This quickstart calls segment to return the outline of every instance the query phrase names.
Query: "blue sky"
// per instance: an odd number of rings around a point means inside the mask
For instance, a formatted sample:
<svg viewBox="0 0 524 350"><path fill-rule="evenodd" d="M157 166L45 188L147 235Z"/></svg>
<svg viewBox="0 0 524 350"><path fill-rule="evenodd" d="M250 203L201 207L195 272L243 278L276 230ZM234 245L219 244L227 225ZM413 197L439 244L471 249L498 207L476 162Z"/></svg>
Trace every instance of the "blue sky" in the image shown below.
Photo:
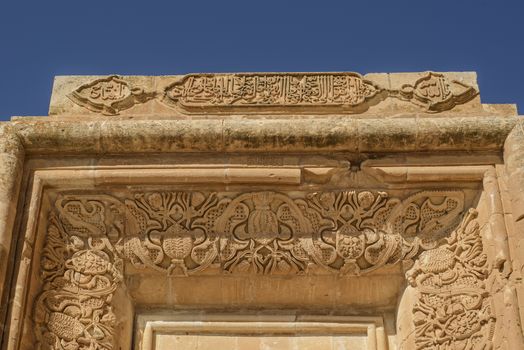
<svg viewBox="0 0 524 350"><path fill-rule="evenodd" d="M52 0L46 1L0 0L0 121L15 115L47 115L53 75L112 74L158 75L197 72L270 71L355 71L359 73L417 71L477 71L483 103L517 103L524 114L524 1L491 0L389 1L289 1L285 0L233 1L222 0L206 1L97 1Z"/></svg>

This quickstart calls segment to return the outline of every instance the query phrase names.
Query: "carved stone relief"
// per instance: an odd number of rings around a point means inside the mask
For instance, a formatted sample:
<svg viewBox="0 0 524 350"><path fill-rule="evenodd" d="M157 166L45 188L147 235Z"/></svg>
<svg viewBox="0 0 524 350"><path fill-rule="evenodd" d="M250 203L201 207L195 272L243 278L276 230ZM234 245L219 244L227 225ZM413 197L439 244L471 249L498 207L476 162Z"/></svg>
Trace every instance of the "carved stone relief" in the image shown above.
<svg viewBox="0 0 524 350"><path fill-rule="evenodd" d="M413 308L415 329L415 342L417 349L452 350L458 349L465 350L488 349L493 348L491 342L494 330L495 321L492 310L492 301L485 284L489 272L487 257L484 251L478 223L476 220L477 212L472 209L467 213L459 227L446 239L444 244L434 249L422 252L412 269L407 272L407 281L418 290L418 300Z"/></svg>
<svg viewBox="0 0 524 350"><path fill-rule="evenodd" d="M435 112L452 109L454 106L465 103L471 99L478 93L474 88L456 80L448 81L442 74L431 72L424 77L417 80L414 85L406 84L402 86L398 97L416 104L419 104L427 110Z"/></svg>
<svg viewBox="0 0 524 350"><path fill-rule="evenodd" d="M323 106L337 106L356 107L366 103L384 90L356 73L330 73L318 74L314 73L292 74L252 74L229 74L188 75L167 88L165 98L165 103L173 103L181 108L189 110L206 106L230 107L237 108L254 106L264 107Z"/></svg>
<svg viewBox="0 0 524 350"><path fill-rule="evenodd" d="M214 268L222 273L277 274L305 274L332 273L344 275L361 275L380 267L404 262L413 267L407 273L408 282L419 291L418 301L413 307L417 348L422 349L480 349L489 345L493 319L489 297L483 285L488 271L475 211L471 211L461 220L464 209L464 194L460 191L425 191L416 193L404 199L391 197L386 192L368 191L337 191L290 194L269 191L234 194L216 192L208 193L192 191L141 192L124 199L103 195L59 195L50 214L46 240L41 262L43 289L36 302L35 315L37 340L41 349L112 349L114 326L111 298L123 277L125 263L170 275L188 276Z"/></svg>
<svg viewBox="0 0 524 350"><path fill-rule="evenodd" d="M122 277L124 260L137 267L150 268L164 273L185 275L197 273L215 264L226 273L306 273L319 268L328 272L358 274L414 256L419 246L432 245L434 241L423 238L425 233L444 234L451 224L463 210L462 192L422 192L404 201L388 197L385 192L334 192L311 193L297 199L275 192L257 192L228 196L215 193L205 194L198 192L162 192L138 193L131 199L120 200L107 196L73 195L62 196L55 202L55 209L50 215L47 240L41 263L44 285L36 305L37 338L43 349L110 349L114 318L111 308L111 297Z"/></svg>
<svg viewBox="0 0 524 350"><path fill-rule="evenodd" d="M145 102L155 96L155 93L146 93L143 88L132 86L130 83L118 76L114 75L106 78L95 80L81 86L68 95L72 101L92 111L108 115L116 115L122 110L128 109L136 104Z"/></svg>
<svg viewBox="0 0 524 350"><path fill-rule="evenodd" d="M449 110L472 99L478 92L475 88L458 81L448 79L442 74L429 72L423 77L410 84L405 84L399 89L389 89L364 78L359 73L346 72L342 73L249 73L227 74L188 74L168 85L163 91L145 92L145 88L134 87L122 77L111 76L82 85L68 96L73 102L98 113L113 115L138 103L143 103L151 99L157 98L167 105L187 113L217 112L233 113L251 113L278 112L301 113L308 112L361 113L387 98L396 98L410 102L423 108L424 112L439 112Z"/></svg>
<svg viewBox="0 0 524 350"><path fill-rule="evenodd" d="M36 301L35 316L36 327L35 331L39 349L61 349L65 350L82 349L112 349L115 316L112 310L111 301L114 293L123 276L123 262L114 248L115 239L119 237L122 226L118 221L118 207L112 197L100 196L96 199L79 197L65 202L58 201L54 212L50 213L46 242L42 255L41 272L44 283L42 292Z"/></svg>
<svg viewBox="0 0 524 350"><path fill-rule="evenodd" d="M312 273L335 273L359 275L383 266L412 258L422 249L434 248L441 238L449 233L463 209L463 195L461 191L420 192L404 200L389 197L386 192L352 191L307 193L296 199L285 194L267 191L230 195L219 193L181 192L163 192L137 193L133 199L126 199L118 204L124 223L121 238L113 245L122 258L138 268L148 268L168 274L187 275L198 273L210 267L218 268L225 273L299 274ZM71 221L84 222L82 212L89 212L88 208L73 212L68 211L70 201L80 203L77 196L64 196L57 205L63 217ZM97 197L92 197L90 206L97 202Z"/></svg>

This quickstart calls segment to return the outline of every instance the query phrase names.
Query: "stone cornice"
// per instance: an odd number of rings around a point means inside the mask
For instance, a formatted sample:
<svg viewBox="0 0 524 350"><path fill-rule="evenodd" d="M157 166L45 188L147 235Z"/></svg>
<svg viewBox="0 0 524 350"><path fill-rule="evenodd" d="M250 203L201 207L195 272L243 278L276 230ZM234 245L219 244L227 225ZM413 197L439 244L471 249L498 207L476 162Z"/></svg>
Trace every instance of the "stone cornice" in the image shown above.
<svg viewBox="0 0 524 350"><path fill-rule="evenodd" d="M342 152L361 153L477 151L500 151L507 136L517 121L519 117L480 117L365 119L339 118L261 119L159 120L60 120L35 118L21 119L6 123L4 128L18 137L27 154L62 154L66 153L113 154L181 152Z"/></svg>

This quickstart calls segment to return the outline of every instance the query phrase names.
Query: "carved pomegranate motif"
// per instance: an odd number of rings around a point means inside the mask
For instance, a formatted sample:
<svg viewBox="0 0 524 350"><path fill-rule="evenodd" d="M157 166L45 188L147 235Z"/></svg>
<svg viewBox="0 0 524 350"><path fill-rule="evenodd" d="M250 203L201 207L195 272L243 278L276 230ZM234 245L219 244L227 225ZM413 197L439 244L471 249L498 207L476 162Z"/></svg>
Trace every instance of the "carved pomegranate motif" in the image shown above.
<svg viewBox="0 0 524 350"><path fill-rule="evenodd" d="M247 233L256 241L262 244L267 244L279 236L279 224L275 213L273 213L270 206L273 200L273 194L270 192L261 192L253 195L253 201L255 209L250 214L248 218L247 229Z"/></svg>
<svg viewBox="0 0 524 350"><path fill-rule="evenodd" d="M183 273L187 275L187 268L185 264L184 259L190 255L193 246L190 232L184 229L175 223L166 233L163 239L162 246L166 255L171 258L171 266L168 267L168 275L178 266L182 269Z"/></svg>

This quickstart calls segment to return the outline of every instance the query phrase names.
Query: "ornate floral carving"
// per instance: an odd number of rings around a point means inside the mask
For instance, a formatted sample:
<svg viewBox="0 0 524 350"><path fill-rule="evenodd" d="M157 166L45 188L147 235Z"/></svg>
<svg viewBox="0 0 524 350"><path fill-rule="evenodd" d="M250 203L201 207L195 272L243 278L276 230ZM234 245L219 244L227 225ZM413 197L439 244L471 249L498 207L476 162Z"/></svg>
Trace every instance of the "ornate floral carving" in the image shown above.
<svg viewBox="0 0 524 350"><path fill-rule="evenodd" d="M128 109L138 103L143 103L155 96L155 93L146 93L142 88L130 86L131 84L119 76L113 75L105 78L95 80L81 86L68 95L72 101L92 111L108 115L117 115L122 110Z"/></svg>
<svg viewBox="0 0 524 350"><path fill-rule="evenodd" d="M165 94L165 102L189 111L201 109L203 107L210 108L219 111L221 107L241 111L249 107L257 106L257 111L265 110L274 111L275 108L282 107L320 106L327 107L345 107L348 111L362 105L378 95L383 90L357 73L281 73L259 74L254 73L242 74L192 74L184 76L184 78L168 87Z"/></svg>
<svg viewBox="0 0 524 350"><path fill-rule="evenodd" d="M434 249L422 252L412 268L407 273L408 282L418 290L418 300L414 306L415 343L418 349L450 350L455 349L467 350L490 349L494 323L491 301L484 282L488 276L488 266L487 257L483 250L482 240L479 230L479 223L475 220L478 213L474 210L470 210L464 218L460 225L449 237L445 239L445 243Z"/></svg>
<svg viewBox="0 0 524 350"><path fill-rule="evenodd" d="M50 214L47 236L41 262L41 271L43 279L43 290L37 300L35 308L36 333L39 349L85 350L92 349L113 349L113 331L115 319L111 305L112 296L122 278L123 268L122 261L113 247L113 240L119 236L121 227L119 203L107 196L89 197L74 197L65 196L56 201L56 211Z"/></svg>
<svg viewBox="0 0 524 350"><path fill-rule="evenodd" d="M48 232L41 262L43 289L36 302L35 315L37 340L40 349L112 349L115 318L110 301L122 278L124 261L138 268L149 268L166 274L189 275L211 268L227 273L298 274L315 273L360 274L421 255L409 275L410 283L418 288L422 296L416 307L416 318L426 314L437 325L450 334L456 334L482 316L481 327L475 326L474 337L489 319L480 287L484 277L485 256L481 254L475 229L471 229L468 220L447 239L463 209L464 201L461 191L426 191L417 193L405 199L391 198L386 192L363 191L337 191L287 194L267 191L236 194L187 191L137 193L131 198L121 200L106 195L62 195L57 199L49 220ZM451 315L446 323L428 304L440 300L454 306L437 312ZM452 286L463 294L442 293L434 286L436 282L445 291ZM429 341L429 328L423 328L420 344ZM457 334L449 339L461 339ZM446 244L434 249L439 242ZM417 327L427 327L417 323Z"/></svg>
<svg viewBox="0 0 524 350"><path fill-rule="evenodd" d="M133 200L125 200L126 212L126 235L115 245L119 252L136 267L148 267L161 272L186 274L197 272L210 265L218 255L214 239L206 235L210 228L198 224L198 219L217 210L217 197L213 194L206 196L199 192L154 192L137 194Z"/></svg>
<svg viewBox="0 0 524 350"><path fill-rule="evenodd" d="M187 275L197 273L212 266L228 273L258 273L273 274L306 273L311 271L350 274L361 274L386 265L413 258L420 250L434 247L441 238L449 233L463 209L463 195L460 191L422 192L403 200L388 197L385 192L353 191L310 193L294 199L281 193L267 191L240 194L232 197L218 193L205 194L198 192L165 192L137 193L135 198L125 200L125 235L115 245L122 257L138 268L148 267L161 272Z"/></svg>
<svg viewBox="0 0 524 350"><path fill-rule="evenodd" d="M430 112L437 112L451 109L455 106L467 102L477 95L478 93L474 88L456 80L449 80L442 74L430 72L427 75L417 80L413 85L407 84L403 85L398 96L411 102L420 105L425 108Z"/></svg>

